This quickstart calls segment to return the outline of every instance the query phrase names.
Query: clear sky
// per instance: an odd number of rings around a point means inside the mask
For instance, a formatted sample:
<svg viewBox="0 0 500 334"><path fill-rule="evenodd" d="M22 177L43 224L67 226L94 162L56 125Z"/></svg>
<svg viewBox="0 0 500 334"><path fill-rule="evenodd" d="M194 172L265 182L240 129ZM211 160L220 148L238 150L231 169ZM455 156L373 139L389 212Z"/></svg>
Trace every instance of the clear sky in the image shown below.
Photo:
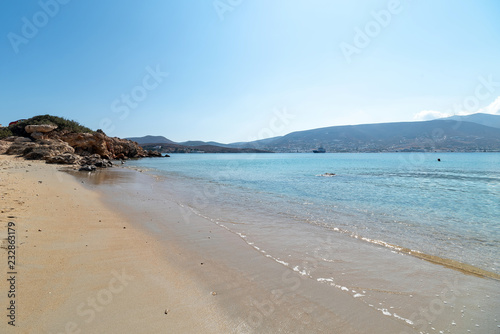
<svg viewBox="0 0 500 334"><path fill-rule="evenodd" d="M151 135L162 135L175 141L194 140L212 140L229 143L285 134L294 131L336 125L421 120L452 114L481 112L498 113L500 108L500 6L499 0L427 0L389 1L367 0L354 1L316 0L98 0L57 0L25 1L5 0L0 6L0 123L47 113L73 119L94 129L102 128L108 135L123 137Z"/></svg>

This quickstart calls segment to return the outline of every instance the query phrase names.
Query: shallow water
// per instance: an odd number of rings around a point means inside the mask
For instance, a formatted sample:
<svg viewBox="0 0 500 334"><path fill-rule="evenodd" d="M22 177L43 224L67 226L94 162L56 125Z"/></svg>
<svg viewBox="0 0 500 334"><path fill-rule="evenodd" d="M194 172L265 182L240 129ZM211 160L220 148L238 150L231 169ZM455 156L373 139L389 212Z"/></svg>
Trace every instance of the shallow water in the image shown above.
<svg viewBox="0 0 500 334"><path fill-rule="evenodd" d="M248 234L257 244L260 237L288 232L282 246L305 244L302 253L309 251L307 244L315 243L307 237L311 225L322 230L321 234L327 239L331 233L341 233L373 242L389 245L395 245L434 256L465 263L498 274L500 270L499 256L500 232L500 153L408 153L402 154L388 153L381 154L178 154L166 159L144 159L128 163L129 166L151 169L156 173L166 177L184 203L198 213L222 223L235 232ZM335 177L320 176L325 173L336 173Z"/></svg>
<svg viewBox="0 0 500 334"><path fill-rule="evenodd" d="M296 174L320 188L342 178L316 176L297 168L291 172L272 173L262 174L257 170L266 170L247 159L287 159L286 155L262 156L192 155L171 159L146 159L126 164L145 173L139 173L126 168L115 168L94 173L76 173L86 184L102 192L106 201L132 220L133 224L150 231L167 245L176 245L179 254L193 253L193 261L187 260L181 265L188 267L207 261L214 267L213 282L225 282L217 287L228 295L227 310L234 313L231 317L250 325L257 333L263 328L254 325L250 316L255 309L255 300L273 304L275 299L268 297L278 291L286 291L293 280L302 283L290 293L292 304L313 317L340 315L349 323L377 323L376 330L364 332L386 333L381 323L388 319L408 328L400 333L458 332L493 333L500 329L497 314L500 298L499 280L482 278L432 263L434 258L425 261L389 245L379 245L374 238L368 242L359 240L373 231L392 237L413 241L411 236L400 236L390 223L380 224L383 219L354 207L350 212L345 202L321 208L321 198L284 193L277 184L304 191L304 182L292 181ZM266 326L283 330L282 325L294 312L275 304L276 311L285 312L279 317L270 317ZM291 155L292 159L329 159L303 155ZM266 189L255 187L265 179L273 185ZM311 220L311 214L324 215L322 222ZM161 171L152 167L164 164L172 169ZM301 324L288 332L304 332ZM379 317L361 319L363 315L374 313ZM279 162L265 161L262 163L276 166ZM317 307L326 311L308 313ZM199 282L207 280L205 270ZM312 194L320 192L315 189L306 189ZM338 199L343 197L341 193L333 193ZM297 163L281 161L282 165ZM248 179L258 180L246 185ZM353 167L344 169L348 174ZM355 198L351 192L346 197ZM322 332L318 329L309 332Z"/></svg>

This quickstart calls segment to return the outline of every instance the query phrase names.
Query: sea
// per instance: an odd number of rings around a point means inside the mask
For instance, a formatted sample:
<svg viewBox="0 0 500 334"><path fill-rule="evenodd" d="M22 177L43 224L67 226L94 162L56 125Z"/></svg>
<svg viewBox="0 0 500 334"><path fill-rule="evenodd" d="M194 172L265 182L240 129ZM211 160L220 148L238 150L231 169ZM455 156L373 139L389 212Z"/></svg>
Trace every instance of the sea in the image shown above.
<svg viewBox="0 0 500 334"><path fill-rule="evenodd" d="M157 175L185 211L183 215L187 223L193 215L202 216L217 225L238 235L257 250L305 275L309 275L319 263L304 260L304 254L325 260L325 264L337 261L342 246L352 248L362 244L371 244L387 250L414 255L440 263L464 264L466 269L471 268L499 277L500 272L500 153L312 153L262 154L172 154L170 158L149 158L127 162L126 166ZM339 244L338 240L356 240Z"/></svg>

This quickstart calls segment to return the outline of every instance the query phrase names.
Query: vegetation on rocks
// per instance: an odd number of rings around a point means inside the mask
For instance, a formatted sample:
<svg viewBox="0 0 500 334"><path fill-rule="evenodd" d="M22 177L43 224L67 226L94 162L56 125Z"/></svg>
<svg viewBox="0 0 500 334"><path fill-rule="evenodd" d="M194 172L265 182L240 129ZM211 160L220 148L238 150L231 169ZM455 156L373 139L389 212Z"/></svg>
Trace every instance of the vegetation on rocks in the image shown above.
<svg viewBox="0 0 500 334"><path fill-rule="evenodd" d="M0 127L0 139L2 139L13 135L12 131L7 127Z"/></svg>
<svg viewBox="0 0 500 334"><path fill-rule="evenodd" d="M65 131L73 133L95 133L92 130L82 125L75 121L66 119L61 117L49 115L40 115L19 122L9 127L10 132L11 131L12 135L26 137L31 136L26 132L25 127L28 125L40 125L45 124L52 125L56 125L59 131Z"/></svg>

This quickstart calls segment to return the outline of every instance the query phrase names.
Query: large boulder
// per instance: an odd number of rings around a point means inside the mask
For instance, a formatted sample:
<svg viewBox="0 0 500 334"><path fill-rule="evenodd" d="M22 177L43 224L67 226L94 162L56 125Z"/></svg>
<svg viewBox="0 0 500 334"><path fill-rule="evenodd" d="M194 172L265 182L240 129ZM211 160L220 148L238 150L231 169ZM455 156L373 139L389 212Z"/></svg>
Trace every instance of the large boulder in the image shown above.
<svg viewBox="0 0 500 334"><path fill-rule="evenodd" d="M150 150L146 152L148 157L163 157L161 153L157 151L154 151Z"/></svg>
<svg viewBox="0 0 500 334"><path fill-rule="evenodd" d="M28 133L37 133L35 132L42 133L47 133L52 131L56 129L58 127L55 125L51 125L46 124L42 125L28 125L25 127L25 131Z"/></svg>
<svg viewBox="0 0 500 334"><path fill-rule="evenodd" d="M102 168L112 167L113 163L110 161L106 159L102 159L98 154L93 154L95 155L87 156L83 157L79 163L83 166L86 165L94 166Z"/></svg>

